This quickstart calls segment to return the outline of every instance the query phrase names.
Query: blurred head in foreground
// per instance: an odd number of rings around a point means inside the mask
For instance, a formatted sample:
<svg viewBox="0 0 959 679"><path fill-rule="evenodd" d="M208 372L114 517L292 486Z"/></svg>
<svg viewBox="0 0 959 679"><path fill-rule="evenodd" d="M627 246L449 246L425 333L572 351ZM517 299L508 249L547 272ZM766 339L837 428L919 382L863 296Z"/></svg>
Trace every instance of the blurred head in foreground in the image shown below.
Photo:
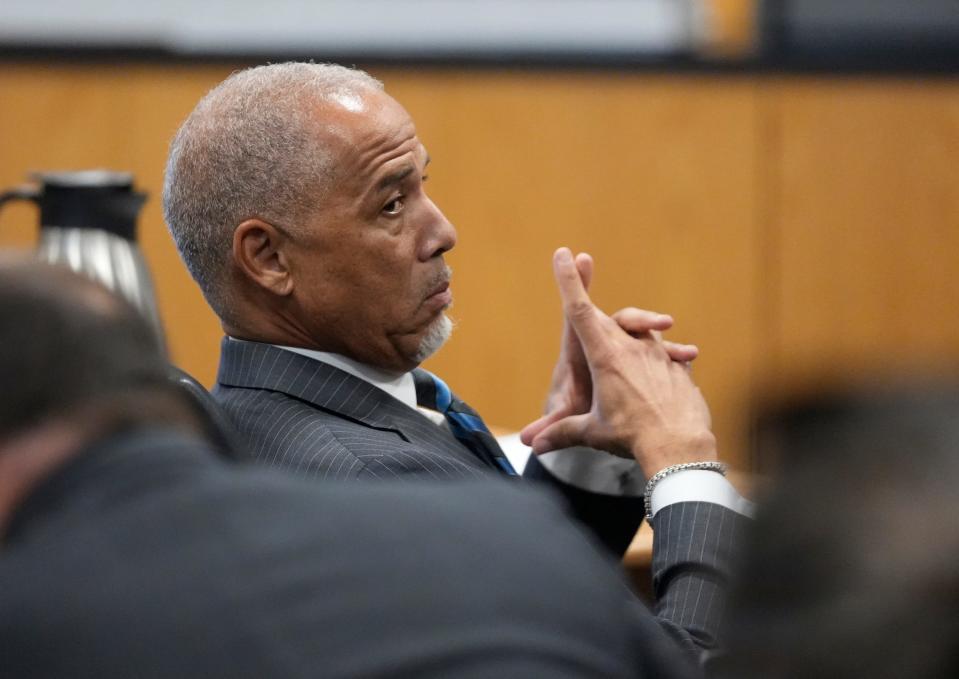
<svg viewBox="0 0 959 679"><path fill-rule="evenodd" d="M149 326L132 307L98 284L63 267L18 258L0 260L0 410L0 532L12 504L53 467L95 440L127 429L156 424L192 428L190 411L171 390L165 374L166 364Z"/></svg>
<svg viewBox="0 0 959 679"><path fill-rule="evenodd" d="M906 677L917 679L959 676L959 454L959 384L831 396L784 409L768 419L766 437L779 443L780 481L760 514L733 604L732 642L736 667L730 676L781 679L807 677L829 679Z"/></svg>

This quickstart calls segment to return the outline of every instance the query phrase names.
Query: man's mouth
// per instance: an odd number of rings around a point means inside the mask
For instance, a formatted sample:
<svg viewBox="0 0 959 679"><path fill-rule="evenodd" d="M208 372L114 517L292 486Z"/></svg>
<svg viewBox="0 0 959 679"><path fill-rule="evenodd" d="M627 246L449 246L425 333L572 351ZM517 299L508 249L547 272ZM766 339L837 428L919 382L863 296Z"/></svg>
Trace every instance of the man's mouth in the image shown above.
<svg viewBox="0 0 959 679"><path fill-rule="evenodd" d="M450 270L444 271L434 287L430 291L425 301L427 305L438 310L444 309L448 307L452 304L452 292L450 288Z"/></svg>
<svg viewBox="0 0 959 679"><path fill-rule="evenodd" d="M452 304L452 291L450 290L449 283L447 282L442 284L433 290L427 300L430 305L444 309Z"/></svg>

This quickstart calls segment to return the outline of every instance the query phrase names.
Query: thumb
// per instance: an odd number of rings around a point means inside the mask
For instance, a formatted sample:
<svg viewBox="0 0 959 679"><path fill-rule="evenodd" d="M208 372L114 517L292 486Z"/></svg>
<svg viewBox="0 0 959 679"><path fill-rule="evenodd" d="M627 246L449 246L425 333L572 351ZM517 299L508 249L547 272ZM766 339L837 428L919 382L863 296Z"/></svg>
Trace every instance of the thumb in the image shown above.
<svg viewBox="0 0 959 679"><path fill-rule="evenodd" d="M526 425L520 432L520 440L524 445L531 446L534 439L547 427L557 420L562 418L564 414L560 409L542 416L536 420Z"/></svg>
<svg viewBox="0 0 959 679"><path fill-rule="evenodd" d="M590 417L589 413L566 417L548 426L535 436L531 443L533 453L538 455L554 450L580 445L588 445L586 438Z"/></svg>

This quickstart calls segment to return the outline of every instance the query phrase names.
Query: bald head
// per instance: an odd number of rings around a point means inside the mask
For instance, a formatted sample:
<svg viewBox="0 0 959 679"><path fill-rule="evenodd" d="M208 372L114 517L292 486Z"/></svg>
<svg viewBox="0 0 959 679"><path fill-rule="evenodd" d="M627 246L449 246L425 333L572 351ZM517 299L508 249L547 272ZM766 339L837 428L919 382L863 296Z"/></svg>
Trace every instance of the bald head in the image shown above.
<svg viewBox="0 0 959 679"><path fill-rule="evenodd" d="M318 110L324 107L351 109L371 90L381 90L383 85L364 72L332 64L285 63L254 68L235 73L207 94L185 121L172 142L166 172L163 198L165 217L181 255L214 311L229 325L236 322L228 275L233 231L242 222L253 217L294 232L304 217L320 208L333 174L333 158Z"/></svg>

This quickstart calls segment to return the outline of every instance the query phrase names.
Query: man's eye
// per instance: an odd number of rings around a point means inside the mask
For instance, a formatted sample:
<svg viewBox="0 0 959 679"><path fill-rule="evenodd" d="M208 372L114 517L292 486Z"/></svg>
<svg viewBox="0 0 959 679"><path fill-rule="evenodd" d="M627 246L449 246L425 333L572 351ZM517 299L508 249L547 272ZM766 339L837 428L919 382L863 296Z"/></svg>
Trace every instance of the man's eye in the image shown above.
<svg viewBox="0 0 959 679"><path fill-rule="evenodd" d="M394 215L398 214L402 211L404 204L403 197L399 197L392 200L384 206L382 211L386 214L390 215Z"/></svg>

